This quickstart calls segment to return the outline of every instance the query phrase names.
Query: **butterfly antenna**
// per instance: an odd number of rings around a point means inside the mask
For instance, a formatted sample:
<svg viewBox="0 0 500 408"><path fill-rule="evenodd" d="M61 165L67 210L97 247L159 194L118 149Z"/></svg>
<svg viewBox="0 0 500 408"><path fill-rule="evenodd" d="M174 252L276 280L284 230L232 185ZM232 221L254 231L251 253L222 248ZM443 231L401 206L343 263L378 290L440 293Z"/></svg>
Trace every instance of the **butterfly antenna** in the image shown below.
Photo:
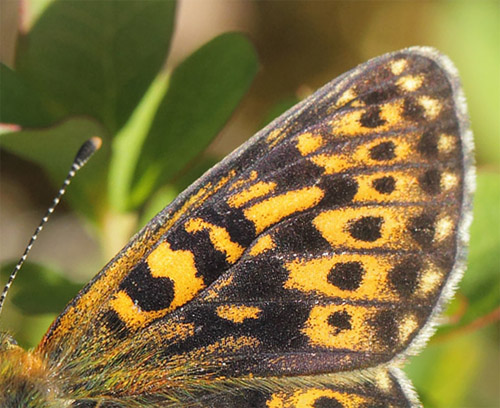
<svg viewBox="0 0 500 408"><path fill-rule="evenodd" d="M52 203L31 238L22 256L15 267L13 271L10 275L0 297L0 315L4 304L5 299L10 287L16 276L26 259L28 254L42 229L59 203L61 198L65 193L68 186L79 169L81 169L87 162L96 150L97 151L101 146L102 140L98 137L92 137L81 146L62 185Z"/></svg>

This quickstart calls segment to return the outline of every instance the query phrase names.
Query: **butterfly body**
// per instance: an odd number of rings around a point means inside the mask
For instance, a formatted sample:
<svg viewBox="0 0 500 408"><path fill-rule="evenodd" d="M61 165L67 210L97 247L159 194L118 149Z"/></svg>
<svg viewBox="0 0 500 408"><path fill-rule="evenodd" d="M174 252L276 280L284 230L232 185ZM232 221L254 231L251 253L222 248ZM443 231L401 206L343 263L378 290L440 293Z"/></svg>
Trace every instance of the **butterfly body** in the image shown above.
<svg viewBox="0 0 500 408"><path fill-rule="evenodd" d="M339 77L276 120L199 179L151 221L65 308L33 352L24 352L3 338L0 356L17 387L27 366L40 367L39 375L29 379L34 387L42 386L48 406L95 407L239 407L300 408L319 407L418 406L418 400L399 368L405 357L426 340L443 303L450 296L464 267L464 252L473 185L472 146L466 111L456 73L448 60L430 48L412 48L376 58ZM0 391L12 389L0 378Z"/></svg>

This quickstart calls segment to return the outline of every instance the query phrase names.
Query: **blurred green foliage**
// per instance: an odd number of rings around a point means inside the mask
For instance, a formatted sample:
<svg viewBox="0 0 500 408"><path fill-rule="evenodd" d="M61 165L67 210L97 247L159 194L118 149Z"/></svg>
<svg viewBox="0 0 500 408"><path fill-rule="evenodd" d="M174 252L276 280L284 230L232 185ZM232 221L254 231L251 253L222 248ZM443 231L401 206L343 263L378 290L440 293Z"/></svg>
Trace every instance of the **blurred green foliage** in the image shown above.
<svg viewBox="0 0 500 408"><path fill-rule="evenodd" d="M212 139L218 134L248 89L259 67L252 43L242 34L230 33L215 37L168 72L164 68L174 28L176 1L125 1L119 2L47 1L38 3L38 17L29 32L20 34L14 69L0 64L0 123L15 124L18 128L3 128L0 138L1 147L41 166L56 186L62 181L80 144L94 134L104 139L103 147L72 185L66 200L89 224L102 244L119 232L109 229L109 219L120 214L134 214L134 230L144 224L215 161L201 155ZM406 368L426 407L499 407L499 393L500 233L500 123L498 119L500 95L498 72L500 66L499 37L500 8L497 2L442 2L257 2L255 8L260 31L253 38L268 76L258 82L252 96L263 109L257 122L267 122L293 104L298 98L283 95L306 74L315 71L317 85L331 78L320 76L321 71L340 72L363 61L367 51L371 56L420 42L440 47L453 58L461 73L469 103L477 150L478 172L468 269L446 317L446 322L422 352ZM59 313L79 287L53 265L27 264L14 285L2 321L2 328L15 328L19 342L27 347L36 344L55 314ZM2 283L11 269L10 263L0 269ZM424 36L416 37L418 23L425 21ZM263 89L275 90L279 97L271 101ZM407 26L402 22L416 20Z"/></svg>
<svg viewBox="0 0 500 408"><path fill-rule="evenodd" d="M3 127L0 142L2 148L38 165L45 171L56 186L63 180L80 145L92 135L103 138L103 146L72 184L65 199L92 227L96 237L105 245L108 239L119 234L129 234L139 228L138 216L130 229L110 228L110 218L116 217L119 225L123 214L145 214L140 219L144 223L176 196L181 188L185 187L215 162L204 160L193 162L221 130L250 86L258 68L256 53L249 40L240 33L226 33L218 36L202 46L169 72L164 67L173 31L176 1L129 1L91 2L53 1L46 3L29 31L19 36L14 70L1 63L0 100L0 123L10 125ZM58 313L75 292L75 284L65 279L55 267L28 263L16 283L12 303L25 315ZM20 343L32 347L43 331L32 336L24 334L31 329L15 318L18 323ZM8 275L8 267L1 270L3 283ZM29 294L27 301L21 299Z"/></svg>

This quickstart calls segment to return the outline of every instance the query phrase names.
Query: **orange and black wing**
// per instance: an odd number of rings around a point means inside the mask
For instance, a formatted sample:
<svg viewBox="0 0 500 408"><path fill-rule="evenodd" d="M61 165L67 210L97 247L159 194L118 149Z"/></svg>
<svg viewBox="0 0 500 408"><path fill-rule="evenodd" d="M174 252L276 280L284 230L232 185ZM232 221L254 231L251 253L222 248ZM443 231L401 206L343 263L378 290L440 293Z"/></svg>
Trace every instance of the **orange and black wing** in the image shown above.
<svg viewBox="0 0 500 408"><path fill-rule="evenodd" d="M447 59L428 48L413 48L378 57L337 78L268 126L206 174L149 223L113 261L75 298L52 326L39 347L63 379L66 395L86 407L129 406L216 407L326 407L411 406L419 404L397 366L402 358L426 340L442 303L450 296L462 270L473 180L472 143L463 98L455 71Z"/></svg>

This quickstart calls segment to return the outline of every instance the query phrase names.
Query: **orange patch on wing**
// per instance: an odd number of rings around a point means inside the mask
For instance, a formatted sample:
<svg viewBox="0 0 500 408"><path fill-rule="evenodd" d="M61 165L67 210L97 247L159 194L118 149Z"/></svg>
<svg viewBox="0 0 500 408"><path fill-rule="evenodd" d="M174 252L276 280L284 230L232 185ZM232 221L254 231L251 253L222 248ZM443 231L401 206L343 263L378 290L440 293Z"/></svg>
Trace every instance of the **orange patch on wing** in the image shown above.
<svg viewBox="0 0 500 408"><path fill-rule="evenodd" d="M339 108L345 105L353 100L357 97L357 93L355 92L353 88L350 88L343 92L343 93L338 99L335 103L335 108Z"/></svg>
<svg viewBox="0 0 500 408"><path fill-rule="evenodd" d="M332 298L337 297L343 299L389 301L397 301L399 297L390 288L387 275L393 266L390 260L371 255L355 254L342 254L307 260L298 259L284 264L285 268L290 272L284 287L288 289L295 289L304 292L316 292ZM330 273L335 274L335 267L355 263L361 272L358 287L344 289L335 285L334 275L329 279Z"/></svg>
<svg viewBox="0 0 500 408"><path fill-rule="evenodd" d="M310 154L319 149L325 143L321 135L317 135L307 132L297 136L297 148L301 154L301 155L305 156Z"/></svg>
<svg viewBox="0 0 500 408"><path fill-rule="evenodd" d="M146 315L139 308L128 295L125 291L119 291L110 301L110 306L118 315L121 320L129 327L135 327L133 328L143 327L147 319Z"/></svg>
<svg viewBox="0 0 500 408"><path fill-rule="evenodd" d="M336 116L334 118L330 123L331 127L331 133L335 135L353 136L373 133L375 129L362 126L361 120L366 111L365 109L357 109L359 110L347 111ZM386 122L375 128L377 132L386 131L390 129L395 130L407 126L407 121L403 119L402 115L403 109L403 100L397 100L380 105L380 118Z"/></svg>
<svg viewBox="0 0 500 408"><path fill-rule="evenodd" d="M306 187L300 190L290 191L283 194L266 199L244 210L245 217L254 223L257 233L261 232L270 226L275 224L284 218L297 212L305 210L315 206L324 196L323 190L316 186L311 187Z"/></svg>
<svg viewBox="0 0 500 408"><path fill-rule="evenodd" d="M389 142L394 143L394 158L390 160L384 161L391 164L402 163L406 163L410 155L414 153L416 148L414 138L411 134L406 137L402 136L394 137L380 137L373 141L362 144L356 148L354 152L349 152L345 154L331 154L323 153L311 156L309 160L319 167L323 167L326 175L335 174L349 169L355 167L362 167L380 165L380 161L372 159L370 149L382 143ZM417 163L423 160L420 156L415 155L412 161Z"/></svg>
<svg viewBox="0 0 500 408"><path fill-rule="evenodd" d="M311 345L328 349L342 349L363 352L379 352L384 350L377 342L376 334L368 322L374 317L378 310L376 307L368 307L348 305L330 305L321 305L313 306L306 322L301 332L306 336ZM342 330L336 328L328 322L336 313L348 317L350 328L346 328Z"/></svg>
<svg viewBox="0 0 500 408"><path fill-rule="evenodd" d="M355 178L358 184L358 189L353 201L358 202L385 202L403 200L408 203L412 203L424 201L428 197L421 188L417 176L414 172L408 171L394 171L392 172L361 174ZM387 178L391 178L394 182L394 191L385 193L380 192L375 188L376 184L382 177Z"/></svg>
<svg viewBox="0 0 500 408"><path fill-rule="evenodd" d="M252 256L256 256L268 250L275 248L275 244L270 235L264 235L257 240L254 245L250 248L249 253Z"/></svg>
<svg viewBox="0 0 500 408"><path fill-rule="evenodd" d="M216 308L216 312L218 316L226 320L231 321L235 323L241 323L247 319L257 319L262 311L259 307L240 305L221 305Z"/></svg>
<svg viewBox="0 0 500 408"><path fill-rule="evenodd" d="M248 187L242 191L234 194L229 197L227 201L229 206L238 208L242 206L253 199L264 196L268 194L274 190L276 186L276 182L264 182L260 181Z"/></svg>
<svg viewBox="0 0 500 408"><path fill-rule="evenodd" d="M153 277L165 277L171 279L174 284L174 297L168 309L170 311L183 305L194 298L205 286L203 279L196 275L197 271L195 264L193 252L186 250L172 250L168 242L163 242L151 252L147 258L147 263Z"/></svg>
<svg viewBox="0 0 500 408"><path fill-rule="evenodd" d="M415 247L415 243L411 238L407 230L407 226L410 218L419 215L421 211L419 207L388 207L364 206L366 207L338 209L321 212L313 221L313 224L326 240L334 247L339 247L343 246L356 249L363 249L380 247L384 247L394 249L410 249ZM349 229L352 224L368 217L374 217L381 220L380 231L380 237L369 241L360 240L353 237Z"/></svg>
<svg viewBox="0 0 500 408"><path fill-rule="evenodd" d="M273 393L267 404L267 408L314 408L317 401L321 401L324 398L340 403L342 407L351 408L360 408L368 405L372 401L366 397L351 393L345 393L323 388L309 388L301 387L293 392L288 392L284 391Z"/></svg>

